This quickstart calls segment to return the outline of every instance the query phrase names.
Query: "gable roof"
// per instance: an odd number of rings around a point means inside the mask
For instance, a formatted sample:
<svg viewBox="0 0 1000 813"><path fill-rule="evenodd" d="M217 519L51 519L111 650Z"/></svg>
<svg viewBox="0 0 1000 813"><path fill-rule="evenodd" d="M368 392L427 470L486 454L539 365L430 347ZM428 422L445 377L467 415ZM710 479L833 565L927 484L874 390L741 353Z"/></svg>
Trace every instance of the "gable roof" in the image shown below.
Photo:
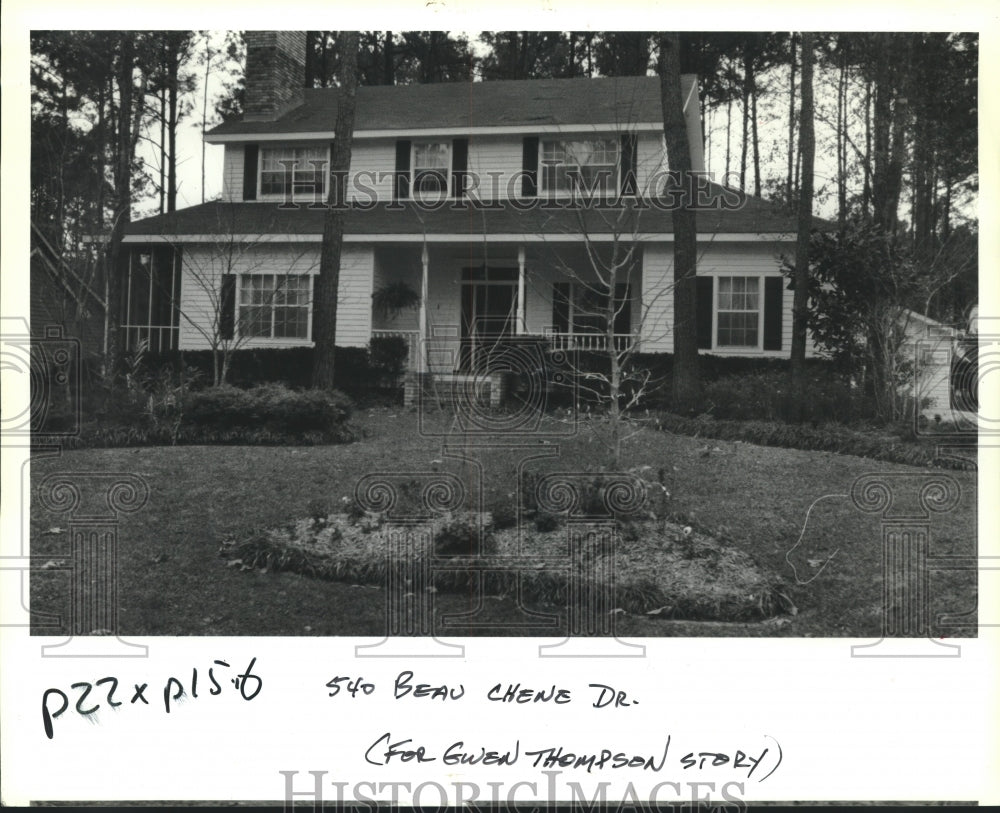
<svg viewBox="0 0 1000 813"><path fill-rule="evenodd" d="M473 82L457 82L388 86L362 86L358 87L355 126L356 137L383 132L446 129L465 131L501 127L522 129L603 125L624 127L637 124L662 125L659 77L584 78ZM272 121L227 121L210 130L205 137L209 143L234 140L234 136L247 136L290 133L326 137L334 132L339 96L337 88L305 89L302 104ZM689 99L697 78L687 74L682 79L682 92Z"/></svg>
<svg viewBox="0 0 1000 813"><path fill-rule="evenodd" d="M528 239L583 240L584 228L589 236L612 235L617 209L603 208L582 209L548 208L540 203L529 209L503 201L497 208L478 208L459 200L433 210L408 202L347 210L345 221L345 240L356 241L379 237L419 241L426 237L482 240L484 236L518 236ZM282 235L314 240L322 236L324 208L281 208L275 203L216 201L130 223L124 229L129 242L139 242L145 237L164 237L184 243L184 237ZM760 236L784 235L794 241L797 221L769 201L745 195L740 208L705 207L697 212L698 235L711 239L715 235L741 235L752 241ZM638 236L664 236L673 234L672 218L668 210L651 206L640 214ZM825 230L833 224L814 217L814 228ZM718 199L722 188L712 185Z"/></svg>

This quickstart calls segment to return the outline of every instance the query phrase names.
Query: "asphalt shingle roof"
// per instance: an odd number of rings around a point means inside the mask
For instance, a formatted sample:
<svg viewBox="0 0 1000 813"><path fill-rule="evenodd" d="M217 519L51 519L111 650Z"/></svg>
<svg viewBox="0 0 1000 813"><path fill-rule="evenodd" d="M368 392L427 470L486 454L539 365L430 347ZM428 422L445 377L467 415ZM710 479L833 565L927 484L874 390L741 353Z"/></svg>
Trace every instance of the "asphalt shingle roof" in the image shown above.
<svg viewBox="0 0 1000 813"><path fill-rule="evenodd" d="M380 204L368 210L353 209L346 212L345 235L412 235L416 242L424 235L466 235L471 239L488 235L512 234L553 236L558 235L607 234L613 232L616 209L594 209L580 213L563 208L547 208L540 203L527 210L507 202L497 209L478 209L468 204L455 206L450 203L433 212L410 202L403 204ZM321 235L323 228L324 210L303 205L296 209L282 209L276 203L215 201L134 222L124 229L127 235L236 235L259 234ZM705 208L697 213L698 234L795 234L795 219L766 200L745 196L741 207L734 209ZM671 213L652 206L640 214L638 232L645 234L670 234L673 230ZM814 227L822 229L830 226L826 221L814 217ZM722 188L713 186L718 198Z"/></svg>
<svg viewBox="0 0 1000 813"><path fill-rule="evenodd" d="M390 86L363 86L358 88L355 131L448 128L470 129L501 126L517 127L601 124L627 125L662 122L659 78L655 77L618 77L476 82L459 82ZM335 88L305 89L303 103L272 122L226 121L210 131L206 137L240 134L252 135L286 133L331 133L335 126L339 91ZM685 77L684 92L688 91L692 78Z"/></svg>

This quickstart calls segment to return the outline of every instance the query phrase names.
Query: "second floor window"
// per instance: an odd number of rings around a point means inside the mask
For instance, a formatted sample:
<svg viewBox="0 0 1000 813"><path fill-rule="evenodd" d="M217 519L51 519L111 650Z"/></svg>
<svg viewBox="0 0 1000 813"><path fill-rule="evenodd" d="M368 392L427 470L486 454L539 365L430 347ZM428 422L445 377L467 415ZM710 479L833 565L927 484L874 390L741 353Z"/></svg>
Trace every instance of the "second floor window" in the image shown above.
<svg viewBox="0 0 1000 813"><path fill-rule="evenodd" d="M619 143L615 138L584 140L547 140L542 142L540 159L543 191L550 193L566 192L574 189L601 197L614 195L618 188Z"/></svg>
<svg viewBox="0 0 1000 813"><path fill-rule="evenodd" d="M240 276L239 309L239 331L241 336L255 338L304 338L308 337L311 283L309 274L299 275L280 274L276 275L255 274Z"/></svg>
<svg viewBox="0 0 1000 813"><path fill-rule="evenodd" d="M262 195L276 195L287 196L291 194L313 195L317 190L321 195L325 194L325 181L328 165L328 149L324 146L298 147L266 147L261 149L261 167L260 190Z"/></svg>
<svg viewBox="0 0 1000 813"><path fill-rule="evenodd" d="M451 145L447 142L428 142L413 144L412 175L413 179L412 194L415 198L424 195L438 196L447 194L449 189L449 179L451 159Z"/></svg>

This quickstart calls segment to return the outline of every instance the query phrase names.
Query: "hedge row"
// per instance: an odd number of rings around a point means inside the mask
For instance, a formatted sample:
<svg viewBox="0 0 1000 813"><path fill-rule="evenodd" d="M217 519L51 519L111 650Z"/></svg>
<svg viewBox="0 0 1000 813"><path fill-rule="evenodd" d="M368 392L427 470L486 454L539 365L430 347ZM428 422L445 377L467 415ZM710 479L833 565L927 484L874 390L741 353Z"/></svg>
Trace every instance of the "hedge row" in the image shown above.
<svg viewBox="0 0 1000 813"><path fill-rule="evenodd" d="M970 445L971 454L967 459L939 456L936 445L930 437L926 441L908 440L881 433L857 431L841 426L834 428L815 427L764 421L742 421L684 417L667 413L658 413L655 418L655 425L658 430L685 435L732 441L743 441L759 445L846 454L914 466L931 466L959 470L976 469L975 447Z"/></svg>
<svg viewBox="0 0 1000 813"><path fill-rule="evenodd" d="M123 399L115 404L115 410L82 427L78 437L66 439L68 448L91 447L187 444L242 444L265 445L345 442L353 437L346 424L354 407L349 398L338 391L292 390L280 384L268 384L246 389L229 386L213 387L159 400L152 396L145 402Z"/></svg>
<svg viewBox="0 0 1000 813"><path fill-rule="evenodd" d="M376 337L365 347L337 347L335 352L336 374L336 387L351 394L358 394L372 390L396 388L400 385L399 378L404 369L407 352L406 341L401 337ZM311 383L313 360L313 348L308 347L241 349L231 352L227 383L244 388L267 383L277 383L299 389L308 388ZM184 368L199 372L202 383L210 384L213 379L213 354L211 350L175 351L144 354L143 363L146 369L153 371L168 367L178 373Z"/></svg>

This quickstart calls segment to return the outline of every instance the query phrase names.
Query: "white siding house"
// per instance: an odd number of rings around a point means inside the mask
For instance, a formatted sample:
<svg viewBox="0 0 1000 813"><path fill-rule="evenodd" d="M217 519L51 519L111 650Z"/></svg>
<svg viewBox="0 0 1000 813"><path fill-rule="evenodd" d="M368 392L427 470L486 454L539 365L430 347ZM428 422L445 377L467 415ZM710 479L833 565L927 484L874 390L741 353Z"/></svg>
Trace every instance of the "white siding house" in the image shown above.
<svg viewBox="0 0 1000 813"><path fill-rule="evenodd" d="M476 356L475 345L506 335L542 336L554 348L601 349L609 328L587 314L594 301L587 289L596 276L587 256L619 244L635 245L633 267L622 271L613 296L624 305L613 327L614 339L653 353L673 350L672 221L662 190L666 169L659 84L654 76L359 88L338 302L337 343L363 347L373 336L399 334L410 343L410 364L418 371L454 373ZM301 90L300 75L267 76L269 70L296 70L305 53L302 32L248 32L247 115L206 133L207 142L225 145L223 194L220 200L129 224L125 239L136 257L130 276L142 298L142 274L169 267L177 292L174 313L149 306L139 318L126 318L127 339L158 335L158 346L189 350L209 347L214 330L248 348L310 345L313 279L317 271L338 97L336 89ZM791 295L780 273L780 256L794 250L794 222L766 202L706 183L699 196L698 329L701 352L786 358L790 351ZM420 306L387 315L373 310L372 293L390 284L404 284L421 295ZM703 168L696 81L684 76L685 108L695 170ZM581 179L589 193L581 197L573 184ZM288 52L275 68L275 48Z"/></svg>

